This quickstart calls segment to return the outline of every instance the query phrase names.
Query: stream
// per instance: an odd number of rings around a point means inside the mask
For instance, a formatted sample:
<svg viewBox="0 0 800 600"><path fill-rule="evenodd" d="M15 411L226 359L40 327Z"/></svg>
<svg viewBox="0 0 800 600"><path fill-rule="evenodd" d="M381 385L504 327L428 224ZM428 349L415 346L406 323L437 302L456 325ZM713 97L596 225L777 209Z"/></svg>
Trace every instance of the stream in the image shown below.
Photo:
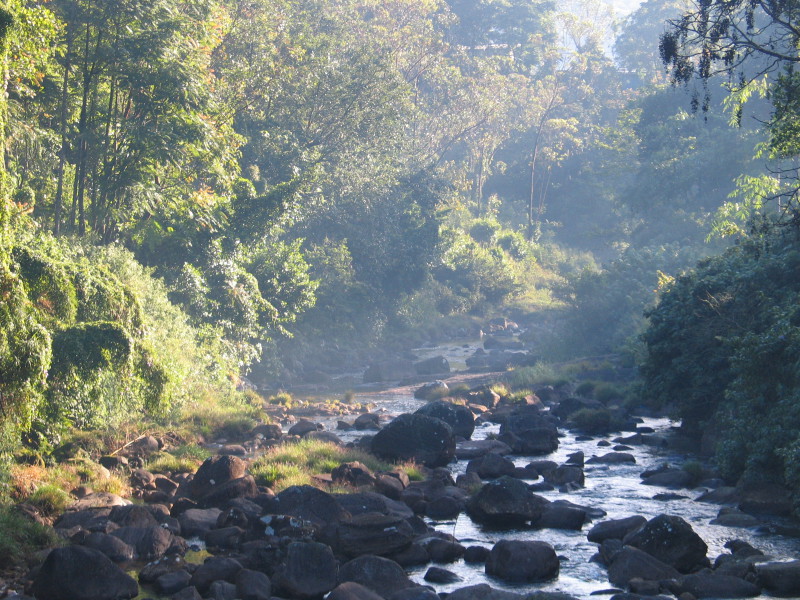
<svg viewBox="0 0 800 600"><path fill-rule="evenodd" d="M489 548L501 539L538 540L550 543L561 559L560 575L556 580L540 584L510 585L485 575L483 564L466 564L463 560L443 566L462 578L457 584L435 584L436 592L448 592L468 585L487 583L496 588L523 593L539 590L564 592L588 600L592 593L611 588L605 568L590 560L597 550L597 545L589 542L586 536L589 529L598 521L640 515L648 519L663 513L683 517L708 545L708 556L712 563L719 554L728 553L723 544L732 539L742 539L776 560L800 559L800 539L769 533L762 533L757 529L735 528L710 524L720 509L719 505L694 501L706 488L673 490L641 484L640 473L667 463L677 467L692 457L671 450L646 446L635 446L627 451L635 456L637 464L585 465L585 488L567 493L555 491L537 493L551 500L564 499L580 505L605 511L607 516L584 525L582 531L553 530L489 530L475 523L463 512L455 521L427 521L438 530L454 535L464 546L479 545ZM597 446L600 440L612 441L619 433L583 441L567 430L560 430L560 446L555 452L544 456L511 456L517 466L524 466L533 460L547 459L563 464L569 454L582 450L586 458L607 453L611 448ZM392 416L417 410L425 402L413 398L412 388L400 388L396 391L363 391L356 394L357 401L374 403L380 411ZM420 349L417 353L421 358L443 354L460 369L464 369L463 360L475 349L471 344L451 344L446 347ZM644 418L642 425L652 427L657 433L664 433L677 424L665 418ZM479 440L497 432L500 426L486 423L476 427L472 439ZM410 570L411 578L423 585L429 585L423 578L428 566ZM467 461L462 460L449 465L454 477L466 471ZM342 439L347 442L360 436L363 432L341 432ZM653 496L670 492L679 496L673 499L659 500Z"/></svg>

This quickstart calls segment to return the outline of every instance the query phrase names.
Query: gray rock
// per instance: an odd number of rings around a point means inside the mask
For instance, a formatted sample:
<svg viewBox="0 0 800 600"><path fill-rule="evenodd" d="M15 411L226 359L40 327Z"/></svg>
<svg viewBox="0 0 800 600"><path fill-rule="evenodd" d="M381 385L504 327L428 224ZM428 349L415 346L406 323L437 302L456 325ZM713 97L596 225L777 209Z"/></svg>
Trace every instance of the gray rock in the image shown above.
<svg viewBox="0 0 800 600"><path fill-rule="evenodd" d="M649 580L673 579L680 577L680 572L647 553L634 547L625 546L611 557L608 573L609 580L614 586L626 587L631 579L638 578Z"/></svg>
<svg viewBox="0 0 800 600"><path fill-rule="evenodd" d="M598 523L590 529L587 535L588 541L596 543L601 543L607 539L617 539L621 540L629 533L636 530L645 525L647 521L644 517L636 515L628 518L609 520Z"/></svg>
<svg viewBox="0 0 800 600"><path fill-rule="evenodd" d="M650 520L641 528L627 535L624 539L624 543L642 550L683 573L689 573L701 567L708 566L707 551L707 546L686 521L680 517L662 514Z"/></svg>
<svg viewBox="0 0 800 600"><path fill-rule="evenodd" d="M536 541L502 540L492 548L485 566L486 573L508 582L519 583L528 583L552 580L558 576L560 564L557 556L552 546L544 542Z"/></svg>
<svg viewBox="0 0 800 600"><path fill-rule="evenodd" d="M455 456L455 439L452 428L442 420L419 414L402 414L376 433L371 443L372 452L382 458L398 462L399 461L415 460L429 467L439 467L447 465Z"/></svg>
<svg viewBox="0 0 800 600"><path fill-rule="evenodd" d="M768 563L757 565L756 570L758 576L758 580L765 590L772 594L780 596L800 597L800 559L795 561L780 563Z"/></svg>
<svg viewBox="0 0 800 600"><path fill-rule="evenodd" d="M486 484L467 502L466 509L468 515L478 523L500 527L515 527L539 520L548 501L532 493L523 481L507 477L503 477Z"/></svg>
<svg viewBox="0 0 800 600"><path fill-rule="evenodd" d="M288 546L286 559L273 576L272 582L281 594L286 594L291 598L304 600L321 596L332 590L337 584L338 564L329 546L316 542L293 542Z"/></svg>
<svg viewBox="0 0 800 600"><path fill-rule="evenodd" d="M339 570L338 581L342 583L349 581L359 583L385 598L401 589L417 586L407 575L400 565L390 559L369 555L365 555L354 559L342 565Z"/></svg>
<svg viewBox="0 0 800 600"><path fill-rule="evenodd" d="M119 600L132 598L139 594L138 583L118 567L100 551L80 546L68 546L54 549L50 552L33 580L31 591L38 600Z"/></svg>
<svg viewBox="0 0 800 600"><path fill-rule="evenodd" d="M718 598L722 599L755 597L761 593L760 587L748 581L735 577L707 572L702 572L685 576L680 582L680 589L682 593L688 592L696 598Z"/></svg>

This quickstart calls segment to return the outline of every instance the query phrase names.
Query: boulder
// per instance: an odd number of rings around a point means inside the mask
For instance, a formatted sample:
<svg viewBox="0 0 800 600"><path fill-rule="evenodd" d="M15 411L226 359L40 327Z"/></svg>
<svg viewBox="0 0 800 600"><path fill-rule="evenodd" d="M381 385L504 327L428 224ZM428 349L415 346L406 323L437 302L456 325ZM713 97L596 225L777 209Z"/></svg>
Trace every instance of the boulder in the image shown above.
<svg viewBox="0 0 800 600"><path fill-rule="evenodd" d="M199 509L194 508L183 511L178 517L178 519L183 537L201 537L216 526L217 520L222 512L219 508Z"/></svg>
<svg viewBox="0 0 800 600"><path fill-rule="evenodd" d="M31 591L38 600L120 600L132 598L138 595L139 589L138 583L98 550L75 545L52 549L32 581Z"/></svg>
<svg viewBox="0 0 800 600"><path fill-rule="evenodd" d="M487 575L495 576L504 581L514 583L531 583L552 580L558 576L560 564L557 556L552 546L543 541L500 540L491 550L485 566Z"/></svg>
<svg viewBox="0 0 800 600"><path fill-rule="evenodd" d="M756 527L762 524L762 521L756 517L732 507L724 507L718 512L718 517L709 522L712 524L730 527L736 527L747 528Z"/></svg>
<svg viewBox="0 0 800 600"><path fill-rule="evenodd" d="M449 391L449 386L444 382L440 380L426 383L414 391L414 398L425 400L432 400L440 398L446 395Z"/></svg>
<svg viewBox="0 0 800 600"><path fill-rule="evenodd" d="M374 413L365 413L358 416L354 421L353 425L355 429L360 431L367 430L379 430L381 427L379 415Z"/></svg>
<svg viewBox="0 0 800 600"><path fill-rule="evenodd" d="M173 543L174 537L170 532L163 528L157 525L148 527L122 527L113 531L111 535L118 538L126 544L133 548L138 558L145 560L154 560L163 556Z"/></svg>
<svg viewBox="0 0 800 600"><path fill-rule="evenodd" d="M338 552L350 558L368 554L381 556L401 551L410 546L416 535L408 521L401 517L376 513L367 513L354 516L349 520L341 522L337 525L335 547Z"/></svg>
<svg viewBox="0 0 800 600"><path fill-rule="evenodd" d="M669 469L649 476L642 481L642 485L658 486L673 489L678 489L691 487L693 480L692 475L682 469Z"/></svg>
<svg viewBox="0 0 800 600"><path fill-rule="evenodd" d="M193 573L189 585L197 589L201 594L205 594L215 581L224 581L233 582L238 574L242 569L242 564L233 558L213 556L206 559Z"/></svg>
<svg viewBox="0 0 800 600"><path fill-rule="evenodd" d="M434 520L441 520L456 519L464 507L464 503L456 498L447 495L443 495L429 501L426 506L425 515Z"/></svg>
<svg viewBox="0 0 800 600"><path fill-rule="evenodd" d="M91 532L82 543L83 546L97 550L101 552L114 562L123 562L132 560L136 555L135 549L131 546L115 536L99 532Z"/></svg>
<svg viewBox="0 0 800 600"><path fill-rule="evenodd" d="M355 582L366 587L385 598L401 589L417 586L406 574L400 565L390 559L369 555L365 555L354 559L342 565L339 570L338 581L342 583L350 581Z"/></svg>
<svg viewBox="0 0 800 600"><path fill-rule="evenodd" d="M453 429L453 434L468 440L471 437L475 427L475 422L473 412L465 406L442 400L435 400L426 404L417 410L414 414L419 414L440 419L449 425Z"/></svg>
<svg viewBox="0 0 800 600"><path fill-rule="evenodd" d="M222 507L228 504L232 500L242 498L250 498L254 497L259 493L254 479L251 474L246 474L245 476L228 481L216 486L199 501L199 504L204 507Z"/></svg>
<svg viewBox="0 0 800 600"><path fill-rule="evenodd" d="M543 529L545 528L581 531L587 516L585 511L580 508L552 502L544 507L541 517L537 521L532 524L536 527Z"/></svg>
<svg viewBox="0 0 800 600"><path fill-rule="evenodd" d="M608 579L613 585L625 588L631 579L638 578L648 580L659 581L665 579L674 579L680 577L680 572L647 553L634 547L628 546L622 548L611 556L608 571Z"/></svg>
<svg viewBox="0 0 800 600"><path fill-rule="evenodd" d="M248 569L243 569L235 576L235 582L237 593L237 597L241 600L270 600L271 596L271 582L268 576L264 573Z"/></svg>
<svg viewBox="0 0 800 600"><path fill-rule="evenodd" d="M321 527L349 518L349 513L345 511L332 495L308 485L292 486L282 491L274 497L272 513L293 516L310 522Z"/></svg>
<svg viewBox="0 0 800 600"><path fill-rule="evenodd" d="M448 584L457 582L463 579L453 572L443 568L434 566L429 568L424 575L424 580L433 583Z"/></svg>
<svg viewBox="0 0 800 600"><path fill-rule="evenodd" d="M327 600L383 600L383 597L377 594L368 588L356 582L343 582L333 589L327 597Z"/></svg>
<svg viewBox="0 0 800 600"><path fill-rule="evenodd" d="M309 433L318 431L321 427L321 426L307 419L300 419L290 427L287 433L289 435L302 437Z"/></svg>
<svg viewBox="0 0 800 600"><path fill-rule="evenodd" d="M230 582L224 581L214 581L209 588L208 596L208 600L237 600L236 593L236 586Z"/></svg>
<svg viewBox="0 0 800 600"><path fill-rule="evenodd" d="M647 520L641 516L637 515L621 519L614 519L605 521L598 523L591 528L587 535L588 541L595 543L601 543L607 539L616 539L621 540L628 534L640 528L646 524Z"/></svg>
<svg viewBox="0 0 800 600"><path fill-rule="evenodd" d="M779 596L792 597L800 597L800 560L780 563L766 563L757 565L756 572L758 576L758 580L765 590L772 594Z"/></svg>
<svg viewBox="0 0 800 600"><path fill-rule="evenodd" d="M450 366L449 362L445 357L440 355L414 363L414 368L417 374L422 376L437 375L446 373L450 373Z"/></svg>
<svg viewBox="0 0 800 600"><path fill-rule="evenodd" d="M707 551L707 545L693 530L691 526L681 517L662 514L652 519L639 529L627 535L623 540L625 544L638 548L683 573L688 573L701 567L708 566Z"/></svg>
<svg viewBox="0 0 800 600"><path fill-rule="evenodd" d="M447 465L455 456L455 439L452 428L443 421L439 419L419 414L402 414L373 436L370 450L379 457L396 462L411 460L417 461L429 467L438 467Z"/></svg>
<svg viewBox="0 0 800 600"><path fill-rule="evenodd" d="M794 508L789 491L785 487L775 484L770 484L766 483L751 487L747 487L742 490L738 507L741 511L753 514L763 514L779 516L787 516L791 514Z"/></svg>
<svg viewBox="0 0 800 600"><path fill-rule="evenodd" d="M467 465L467 473L475 472L481 479L495 479L504 476L514 476L516 467L512 461L496 453L490 453L471 461Z"/></svg>
<svg viewBox="0 0 800 600"><path fill-rule="evenodd" d="M575 486L583 487L585 480L584 472L581 467L572 465L562 465L544 474L544 479L546 482L556 486L571 484Z"/></svg>
<svg viewBox="0 0 800 600"><path fill-rule="evenodd" d="M189 485L190 495L194 500L201 500L220 486L230 481L241 478L245 475L247 463L239 457L224 455L218 455L207 458L195 474Z"/></svg>
<svg viewBox="0 0 800 600"><path fill-rule="evenodd" d="M278 595L285 594L290 598L301 600L319 597L330 591L337 585L338 564L329 546L316 542L293 542L288 546L285 560L278 568L271 582L278 588Z"/></svg>
<svg viewBox="0 0 800 600"><path fill-rule="evenodd" d="M490 453L494 453L502 455L510 454L512 450L507 444L494 439L488 439L484 440L471 440L457 443L456 448L456 457L460 460L468 460L478 458L486 455Z"/></svg>
<svg viewBox="0 0 800 600"><path fill-rule="evenodd" d="M717 574L708 571L685 576L678 585L681 593L690 593L696 598L717 598L722 599L755 597L761 593L761 588L753 583L737 577Z"/></svg>
<svg viewBox="0 0 800 600"><path fill-rule="evenodd" d="M487 584L477 584L456 590L447 595L448 600L525 600L527 596L491 587Z"/></svg>
<svg viewBox="0 0 800 600"><path fill-rule="evenodd" d="M586 461L587 464L635 464L636 462L635 458L632 454L623 452L612 452L599 456L594 456Z"/></svg>
<svg viewBox="0 0 800 600"><path fill-rule="evenodd" d="M404 588L393 593L387 597L387 600L440 600L440 598L430 587L418 586L412 587Z"/></svg>
<svg viewBox="0 0 800 600"><path fill-rule="evenodd" d="M539 455L548 454L558 449L558 432L555 424L542 415L537 407L530 407L526 406L513 410L500 426L499 439L510 446L514 453L529 455Z"/></svg>
<svg viewBox="0 0 800 600"><path fill-rule="evenodd" d="M508 477L502 477L484 485L466 504L467 514L478 523L499 527L517 527L539 520L548 501L532 493L524 482Z"/></svg>
<svg viewBox="0 0 800 600"><path fill-rule="evenodd" d="M154 587L157 592L162 595L171 595L180 591L188 586L191 579L191 574L184 570L170 572L165 574L156 579L154 583Z"/></svg>

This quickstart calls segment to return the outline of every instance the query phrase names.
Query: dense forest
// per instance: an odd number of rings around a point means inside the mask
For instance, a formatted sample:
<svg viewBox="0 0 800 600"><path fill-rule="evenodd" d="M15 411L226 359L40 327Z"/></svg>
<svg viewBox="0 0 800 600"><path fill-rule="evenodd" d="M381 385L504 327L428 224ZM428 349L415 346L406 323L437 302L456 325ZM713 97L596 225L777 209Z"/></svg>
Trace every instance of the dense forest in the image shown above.
<svg viewBox="0 0 800 600"><path fill-rule="evenodd" d="M771 480L800 490L800 225L797 166L800 149L800 25L797 2L647 0L623 19L597 0L7 0L0 14L2 65L0 216L0 449L4 473L15 460L51 460L70 431L124 429L135 419L174 420L182 408L203 401L246 405L250 381L264 389L324 381L334 373L362 370L371 360L433 341L473 337L487 319L506 315L523 324L544 363L607 354L642 372L635 401L668 411L714 455L729 482Z"/></svg>

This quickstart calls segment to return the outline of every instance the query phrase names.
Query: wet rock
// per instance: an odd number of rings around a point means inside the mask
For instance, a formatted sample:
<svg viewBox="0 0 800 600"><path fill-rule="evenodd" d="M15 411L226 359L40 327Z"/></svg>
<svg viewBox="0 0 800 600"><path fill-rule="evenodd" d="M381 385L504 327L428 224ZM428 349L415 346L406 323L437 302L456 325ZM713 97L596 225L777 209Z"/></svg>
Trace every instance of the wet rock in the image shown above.
<svg viewBox="0 0 800 600"><path fill-rule="evenodd" d="M209 589L212 583L219 580L233 582L236 576L242 569L242 565L236 560L231 558L214 556L207 559L194 572L190 581L190 585L194 587L202 594L206 593Z"/></svg>
<svg viewBox="0 0 800 600"><path fill-rule="evenodd" d="M585 480L583 469L581 467L569 465L563 465L549 471L544 474L544 480L552 485L559 486L569 484L573 484L579 487L583 487Z"/></svg>
<svg viewBox="0 0 800 600"><path fill-rule="evenodd" d="M560 564L557 556L552 546L544 542L536 541L502 540L492 548L485 566L486 573L508 582L519 583L531 583L551 580L558 576Z"/></svg>
<svg viewBox="0 0 800 600"><path fill-rule="evenodd" d="M417 410L414 414L419 414L440 419L449 425L452 429L454 435L469 440L473 433L475 428L475 420L472 412L465 406L442 400L436 400L428 403Z"/></svg>
<svg viewBox="0 0 800 600"><path fill-rule="evenodd" d="M288 435L294 435L302 437L309 433L317 431L323 427L307 419L300 419L288 429Z"/></svg>
<svg viewBox="0 0 800 600"><path fill-rule="evenodd" d="M439 563L451 563L456 561L463 557L467 549L454 539L444 539L435 537L423 539L418 542L423 545L432 561Z"/></svg>
<svg viewBox="0 0 800 600"><path fill-rule="evenodd" d="M583 451L578 451L568 455L565 464L575 466L583 468L584 464L585 458ZM576 437L576 441L579 441Z"/></svg>
<svg viewBox="0 0 800 600"><path fill-rule="evenodd" d="M434 520L443 520L454 519L458 517L464 507L464 503L450 496L443 495L428 502L425 508L425 515Z"/></svg>
<svg viewBox="0 0 800 600"><path fill-rule="evenodd" d="M358 416L355 420L353 425L358 431L369 430L379 430L381 427L379 415L374 413L365 413Z"/></svg>
<svg viewBox="0 0 800 600"><path fill-rule="evenodd" d="M558 448L558 432L556 426L549 420L540 414L539 408L533 407L523 407L513 411L501 425L499 433L499 439L510 446L514 453L529 455L549 454Z"/></svg>
<svg viewBox="0 0 800 600"><path fill-rule="evenodd" d="M368 513L354 516L349 520L337 524L335 546L338 552L349 557L356 557L366 554L385 555L401 551L409 546L416 535L411 526L404 518L393 515L385 515L377 513Z"/></svg>
<svg viewBox="0 0 800 600"><path fill-rule="evenodd" d="M659 473L653 474L642 481L643 485L664 487L674 489L688 488L691 487L693 479L690 474L682 469L670 469Z"/></svg>
<svg viewBox="0 0 800 600"><path fill-rule="evenodd" d="M517 527L529 522L535 522L540 518L548 501L532 493L526 484L518 480L506 476L486 484L467 502L466 509L468 515L478 523L501 527Z"/></svg>
<svg viewBox="0 0 800 600"><path fill-rule="evenodd" d="M335 523L350 517L349 513L345 511L332 495L308 485L292 486L282 491L275 496L271 513L292 516L311 522L320 527Z"/></svg>
<svg viewBox="0 0 800 600"><path fill-rule="evenodd" d="M774 595L792 597L800 597L800 560L781 563L765 563L756 566L756 571L758 576L758 580L765 590Z"/></svg>
<svg viewBox="0 0 800 600"><path fill-rule="evenodd" d="M695 501L716 504L735 504L740 495L735 487L723 486L706 492L700 495Z"/></svg>
<svg viewBox="0 0 800 600"><path fill-rule="evenodd" d="M424 580L433 583L448 584L457 582L463 579L453 572L439 567L429 567L424 576Z"/></svg>
<svg viewBox="0 0 800 600"><path fill-rule="evenodd" d="M635 464L636 462L635 457L631 454L623 452L612 452L599 456L594 456L586 461L587 464Z"/></svg>
<svg viewBox="0 0 800 600"><path fill-rule="evenodd" d="M458 589L447 595L448 600L524 600L527 596L491 587L487 584L479 584Z"/></svg>
<svg viewBox="0 0 800 600"><path fill-rule="evenodd" d="M580 508L559 504L553 502L544 507L541 517L533 523L535 527L540 528L560 529L580 531L585 523L586 517L586 512Z"/></svg>
<svg viewBox="0 0 800 600"><path fill-rule="evenodd" d="M763 522L754 516L732 507L721 508L717 517L709 522L712 524L733 527L739 527L744 528L757 527Z"/></svg>
<svg viewBox="0 0 800 600"><path fill-rule="evenodd" d="M709 564L706 556L707 546L686 521L680 517L662 514L650 520L641 528L627 535L624 539L624 543L642 550L683 573L687 573Z"/></svg>
<svg viewBox="0 0 800 600"><path fill-rule="evenodd" d="M601 543L607 539L617 539L622 540L627 534L640 528L648 522L644 517L637 515L621 519L608 520L598 523L591 528L587 535L588 541L596 543Z"/></svg>
<svg viewBox="0 0 800 600"><path fill-rule="evenodd" d="M327 600L383 600L382 596L377 594L368 588L356 582L345 582L340 584L335 588L331 592L327 597Z"/></svg>
<svg viewBox="0 0 800 600"><path fill-rule="evenodd" d="M467 547L463 557L465 562L469 564L478 564L485 563L490 553L490 549L480 546L470 546Z"/></svg>
<svg viewBox="0 0 800 600"><path fill-rule="evenodd" d="M38 600L121 600L135 597L139 592L138 583L118 567L100 551L75 545L52 549L33 580L31 591Z"/></svg>
<svg viewBox="0 0 800 600"><path fill-rule="evenodd" d="M779 516L787 516L791 514L793 509L793 505L789 491L785 487L775 484L763 484L742 490L738 507L741 511L753 514L763 514Z"/></svg>
<svg viewBox="0 0 800 600"><path fill-rule="evenodd" d="M609 581L615 586L626 587L630 580L634 578L639 578L647 580L657 580L680 578L680 572L647 553L632 546L625 546L611 556L608 572ZM607 540L607 543L618 540Z"/></svg>
<svg viewBox="0 0 800 600"><path fill-rule="evenodd" d="M382 458L396 462L410 460L420 462L429 467L438 467L447 465L455 456L455 438L451 427L439 419L417 414L403 414L395 419L376 434L371 443L372 452Z"/></svg>
<svg viewBox="0 0 800 600"><path fill-rule="evenodd" d="M496 453L490 453L469 462L466 469L468 473L474 472L482 479L495 479L504 476L513 476L516 468L512 461Z"/></svg>
<svg viewBox="0 0 800 600"><path fill-rule="evenodd" d="M388 596L386 600L440 600L440 597L431 588L422 586L414 586L397 591Z"/></svg>
<svg viewBox="0 0 800 600"><path fill-rule="evenodd" d="M235 581L237 596L240 600L270 600L271 596L271 582L268 576L264 573L248 569L243 569L235 576Z"/></svg>
<svg viewBox="0 0 800 600"><path fill-rule="evenodd" d="M761 593L760 587L746 580L730 576L716 574L708 571L685 576L679 583L679 592L684 593L688 592L698 599L707 598L718 598L722 599L755 597Z"/></svg>
<svg viewBox="0 0 800 600"><path fill-rule="evenodd" d="M413 587L417 585L407 576L401 566L390 559L374 556L366 555L354 559L342 565L339 570L338 581L342 583L349 581L358 583L377 593L384 598L397 591L406 588Z"/></svg>
<svg viewBox="0 0 800 600"><path fill-rule="evenodd" d="M491 439L485 440L471 440L463 442L458 442L456 446L456 457L460 460L468 460L482 457L490 453L494 453L502 455L510 454L512 451L508 445L498 440Z"/></svg>
<svg viewBox="0 0 800 600"><path fill-rule="evenodd" d="M246 462L236 456L212 456L204 461L189 484L190 494L193 499L202 500L224 483L244 477L246 469Z"/></svg>
<svg viewBox="0 0 800 600"><path fill-rule="evenodd" d="M417 543L412 543L409 547L400 552L394 553L386 558L388 558L398 563L401 567L406 568L414 567L428 564L431 559L426 549L421 545Z"/></svg>
<svg viewBox="0 0 800 600"><path fill-rule="evenodd" d="M291 598L302 600L313 598L324 595L335 587L337 582L338 564L329 546L316 542L293 542L288 546L286 558L274 575L272 582L278 590L278 595L286 594Z"/></svg>

